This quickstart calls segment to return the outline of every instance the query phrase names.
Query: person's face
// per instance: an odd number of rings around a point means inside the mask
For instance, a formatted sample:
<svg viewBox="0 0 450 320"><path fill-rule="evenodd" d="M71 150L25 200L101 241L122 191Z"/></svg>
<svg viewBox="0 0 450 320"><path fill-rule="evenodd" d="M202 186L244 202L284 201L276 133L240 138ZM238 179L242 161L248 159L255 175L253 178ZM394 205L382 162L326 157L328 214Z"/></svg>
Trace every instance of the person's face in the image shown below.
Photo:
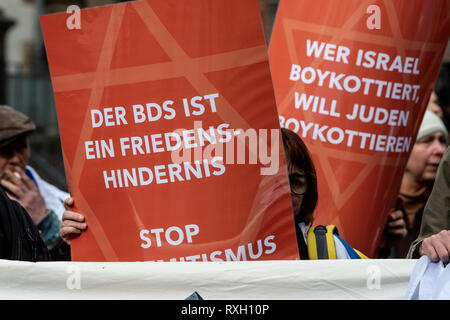
<svg viewBox="0 0 450 320"><path fill-rule="evenodd" d="M438 166L446 150L446 142L444 134L439 131L422 138L415 143L406 167L406 171L412 175L417 182L428 182L433 181L436 177Z"/></svg>
<svg viewBox="0 0 450 320"><path fill-rule="evenodd" d="M6 169L8 169L14 172L16 167L20 167L24 171L29 160L30 154L29 137L22 137L15 140L11 143L7 145L0 148L0 178L2 178Z"/></svg>
<svg viewBox="0 0 450 320"><path fill-rule="evenodd" d="M427 109L434 113L439 117L442 119L443 119L443 111L439 103L439 101L438 97L434 91L433 91L430 97L429 104L428 102Z"/></svg>
<svg viewBox="0 0 450 320"><path fill-rule="evenodd" d="M307 190L307 179L304 173L304 171L294 166L289 166L289 178L292 202L294 214L296 217L300 211L300 210L304 196Z"/></svg>

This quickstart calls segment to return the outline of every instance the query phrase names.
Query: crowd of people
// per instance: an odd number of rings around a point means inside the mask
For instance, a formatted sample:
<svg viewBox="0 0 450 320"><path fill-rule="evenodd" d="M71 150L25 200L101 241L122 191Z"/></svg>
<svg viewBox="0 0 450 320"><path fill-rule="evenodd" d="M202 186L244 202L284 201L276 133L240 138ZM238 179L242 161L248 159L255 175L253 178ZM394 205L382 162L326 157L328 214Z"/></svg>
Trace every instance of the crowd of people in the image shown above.
<svg viewBox="0 0 450 320"><path fill-rule="evenodd" d="M36 128L29 117L9 106L0 106L0 259L31 261L70 260L70 242L81 235L88 227L83 215L74 211L74 201L69 194L44 181L28 163L30 155L30 137ZM443 67L437 80L403 174L396 205L390 211L379 213L388 216L378 254L375 258L416 258L425 255L434 261L449 262L450 250L450 156L448 128L450 124L450 91L447 71ZM343 240L334 226L314 226L314 214L318 198L318 186L315 168L307 147L298 134L281 127L282 138L288 171L297 243L301 259L363 259L368 258ZM260 1L265 35L268 44L278 1Z"/></svg>

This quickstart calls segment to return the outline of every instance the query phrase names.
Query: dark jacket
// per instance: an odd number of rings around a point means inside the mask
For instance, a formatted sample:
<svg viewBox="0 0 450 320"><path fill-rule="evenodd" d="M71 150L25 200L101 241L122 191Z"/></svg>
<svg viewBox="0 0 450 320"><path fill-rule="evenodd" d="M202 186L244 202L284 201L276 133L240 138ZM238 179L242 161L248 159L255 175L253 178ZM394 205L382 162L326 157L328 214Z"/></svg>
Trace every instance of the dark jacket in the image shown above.
<svg viewBox="0 0 450 320"><path fill-rule="evenodd" d="M0 259L27 261L33 262L42 261L47 261L51 260L50 254L41 238L37 228L24 208L17 202L9 199L1 187L0 189Z"/></svg>

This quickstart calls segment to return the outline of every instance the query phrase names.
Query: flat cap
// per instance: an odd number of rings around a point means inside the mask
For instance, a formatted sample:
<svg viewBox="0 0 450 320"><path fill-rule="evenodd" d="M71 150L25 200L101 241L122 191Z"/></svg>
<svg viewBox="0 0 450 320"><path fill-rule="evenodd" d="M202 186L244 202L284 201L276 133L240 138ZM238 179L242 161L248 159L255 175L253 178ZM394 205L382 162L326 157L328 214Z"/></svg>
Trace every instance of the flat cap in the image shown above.
<svg viewBox="0 0 450 320"><path fill-rule="evenodd" d="M0 147L7 145L19 136L36 130L36 127L32 120L22 113L6 105L0 105Z"/></svg>

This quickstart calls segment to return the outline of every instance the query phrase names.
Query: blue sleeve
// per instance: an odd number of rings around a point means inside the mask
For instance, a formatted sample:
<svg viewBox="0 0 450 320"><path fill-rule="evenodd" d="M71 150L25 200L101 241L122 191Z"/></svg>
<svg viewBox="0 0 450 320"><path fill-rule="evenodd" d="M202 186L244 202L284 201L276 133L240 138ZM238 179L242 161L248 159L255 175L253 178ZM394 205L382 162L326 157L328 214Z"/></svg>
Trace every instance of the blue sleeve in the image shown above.
<svg viewBox="0 0 450 320"><path fill-rule="evenodd" d="M46 216L37 226L40 233L42 239L46 245L49 250L51 250L58 244L60 239L59 232L60 225L61 223L56 215L52 210L48 210Z"/></svg>

